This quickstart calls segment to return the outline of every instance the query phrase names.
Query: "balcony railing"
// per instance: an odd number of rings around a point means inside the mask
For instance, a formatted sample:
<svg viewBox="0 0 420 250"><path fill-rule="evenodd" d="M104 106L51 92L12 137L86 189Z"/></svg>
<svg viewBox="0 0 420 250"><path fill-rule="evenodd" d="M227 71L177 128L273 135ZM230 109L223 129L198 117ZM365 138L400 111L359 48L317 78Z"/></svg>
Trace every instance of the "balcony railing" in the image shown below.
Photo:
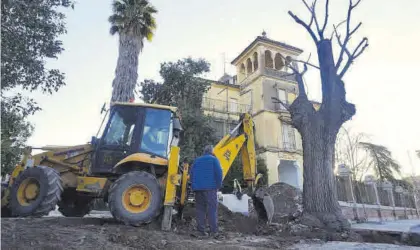
<svg viewBox="0 0 420 250"><path fill-rule="evenodd" d="M290 81L296 82L295 76L290 72L276 70L271 68L266 68L268 67L264 68L264 74L268 76L272 76L272 77L284 79Z"/></svg>
<svg viewBox="0 0 420 250"><path fill-rule="evenodd" d="M251 110L251 105L237 103L235 102L228 102L221 100L209 98L204 97L203 100L202 104L202 108L205 110L220 112L225 113L237 114L241 113L245 113Z"/></svg>
<svg viewBox="0 0 420 250"><path fill-rule="evenodd" d="M293 152L297 151L297 148L295 143L291 142L283 142L282 144L282 148L280 148L284 151Z"/></svg>

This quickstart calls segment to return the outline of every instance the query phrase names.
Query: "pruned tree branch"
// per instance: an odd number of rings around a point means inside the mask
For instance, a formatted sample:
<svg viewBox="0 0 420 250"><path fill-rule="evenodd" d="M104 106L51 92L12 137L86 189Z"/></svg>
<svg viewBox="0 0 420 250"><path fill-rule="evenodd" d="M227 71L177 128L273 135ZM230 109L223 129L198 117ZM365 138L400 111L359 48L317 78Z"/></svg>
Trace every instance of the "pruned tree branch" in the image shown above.
<svg viewBox="0 0 420 250"><path fill-rule="evenodd" d="M311 55L310 53L306 62L301 60L291 59L291 62L298 62L303 64L304 66L304 68L302 72L299 72L298 68L291 65L289 66L291 70L292 68L293 74L290 75L294 75L296 76L296 80L298 84L299 93L302 93L307 99L307 94L305 88L304 82L303 80L303 76L309 68L307 66L309 65L315 68L320 69L319 66L317 66L311 63L309 63L310 57L311 59ZM280 53L280 55L284 61L285 60L287 59L282 55Z"/></svg>
<svg viewBox="0 0 420 250"><path fill-rule="evenodd" d="M334 35L336 32L335 30L337 29L338 31L339 26L340 26L348 21L346 20L348 19L346 19L342 21L335 26L336 25L332 25L334 26L334 29L331 34L330 39L331 40L332 40Z"/></svg>
<svg viewBox="0 0 420 250"><path fill-rule="evenodd" d="M351 16L353 9L357 7L357 6L361 1L362 0L358 0L355 4L353 4L353 0L348 1L350 2L347 14L346 25L346 34L343 41L340 40L341 51L340 51L338 59L336 65L336 70L338 71L344 59L344 53L347 53L347 45L350 40L352 35L360 28L362 24L361 21L352 31L350 28ZM337 39L340 37L337 30L339 25L341 25L341 22L340 24L334 27L334 32L336 33ZM350 61L350 65L352 62L349 57L348 61Z"/></svg>
<svg viewBox="0 0 420 250"><path fill-rule="evenodd" d="M366 37L362 39L362 40L358 45L354 51L353 53L350 53L346 47L345 50L348 57L347 63L346 64L343 68L341 72L338 74L339 78L342 78L351 65L355 59L361 55L368 46L368 40Z"/></svg>
<svg viewBox="0 0 420 250"><path fill-rule="evenodd" d="M324 39L324 33L328 22L329 12L329 0L326 0L326 2L325 9L326 9L323 27L321 29L320 24L316 15L316 8L317 0L314 0L311 6L310 6L306 0L302 0L302 1L308 10L311 16L311 18L309 24L307 24L304 22L290 11L289 12L289 13L295 21L303 26L309 33L315 42L315 43L319 43L317 42ZM313 23L315 23L317 33L319 35L319 41L314 32L311 27Z"/></svg>
<svg viewBox="0 0 420 250"><path fill-rule="evenodd" d="M305 65L306 65L310 66L319 70L320 68L320 67L314 64L310 63L307 61L306 62L301 60L293 60L293 61L301 63Z"/></svg>
<svg viewBox="0 0 420 250"><path fill-rule="evenodd" d="M329 0L326 0L326 6L325 17L324 24L320 32L320 36L322 33L322 37L323 35L325 30L328 22L329 12Z"/></svg>
<svg viewBox="0 0 420 250"><path fill-rule="evenodd" d="M320 39L323 39L323 35L320 28L319 23L316 16L316 6L317 0L314 0L311 7L309 5L306 1L307 0L302 0L305 5L311 14L311 25L313 20L315 23L316 28L318 33L320 37ZM309 27L311 27L310 25Z"/></svg>
<svg viewBox="0 0 420 250"><path fill-rule="evenodd" d="M289 112L290 112L289 107L289 105L288 105L281 100L276 97L272 97L271 99L273 100L273 103L279 103Z"/></svg>
<svg viewBox="0 0 420 250"><path fill-rule="evenodd" d="M312 31L311 27L314 21L315 22L317 29L318 33L320 32L318 20L317 21L315 10L317 0L314 1L310 7L306 0L302 0L302 1L311 14L311 18L309 24L307 24L302 20L290 11L288 13L296 22L304 27L308 32L311 36L315 43L317 44L319 41L313 30ZM320 36L321 39L324 37Z"/></svg>

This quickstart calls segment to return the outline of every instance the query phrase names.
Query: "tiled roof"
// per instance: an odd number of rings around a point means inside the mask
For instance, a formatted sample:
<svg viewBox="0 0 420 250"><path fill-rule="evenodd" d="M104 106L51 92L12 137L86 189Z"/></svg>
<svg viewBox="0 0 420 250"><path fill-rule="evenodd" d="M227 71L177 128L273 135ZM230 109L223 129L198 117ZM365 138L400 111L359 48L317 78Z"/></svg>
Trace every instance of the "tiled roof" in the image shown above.
<svg viewBox="0 0 420 250"><path fill-rule="evenodd" d="M295 51L299 53L302 53L303 51L302 49L289 45L285 43L273 40L263 36L257 36L257 38L248 46L230 63L232 64L236 63L237 60L241 57L252 47L258 42L263 42L278 46L279 46Z"/></svg>

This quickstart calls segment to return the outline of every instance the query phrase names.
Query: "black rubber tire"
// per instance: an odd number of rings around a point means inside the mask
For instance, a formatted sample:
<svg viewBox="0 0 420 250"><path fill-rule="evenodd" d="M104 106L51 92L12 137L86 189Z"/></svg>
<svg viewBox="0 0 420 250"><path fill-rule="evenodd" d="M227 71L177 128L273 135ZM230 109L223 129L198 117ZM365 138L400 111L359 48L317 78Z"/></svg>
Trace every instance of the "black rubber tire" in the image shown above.
<svg viewBox="0 0 420 250"><path fill-rule="evenodd" d="M35 216L35 217L47 215L50 211L54 210L58 202L60 201L62 192L63 191L61 179L59 173L54 169L49 167L41 166L32 167L25 170L17 177L15 181L12 185L10 195L10 206L13 216L19 216L23 217L30 216ZM35 178L39 182L40 186L40 191L38 196L31 204L27 206L23 206L18 202L17 197L17 192L20 184L27 178Z"/></svg>
<svg viewBox="0 0 420 250"><path fill-rule="evenodd" d="M12 217L12 214L10 209L9 206L5 206L1 208L1 217L3 218Z"/></svg>
<svg viewBox="0 0 420 250"><path fill-rule="evenodd" d="M9 197L5 199L7 199L7 205L1 207L1 217L4 218L11 217L12 215L9 205L10 203L10 194ZM4 196L6 193L7 186L2 186L1 189L1 198L3 201Z"/></svg>
<svg viewBox="0 0 420 250"><path fill-rule="evenodd" d="M133 171L123 175L112 184L109 191L108 201L108 205L111 213L115 219L126 224L127 225L138 226L149 223L159 216L162 211L163 204L162 191L158 181L152 174L142 171ZM141 184L146 186L149 190L151 194L151 203L147 209L141 213L131 213L125 209L122 203L122 197L125 190L135 184Z"/></svg>
<svg viewBox="0 0 420 250"><path fill-rule="evenodd" d="M93 203L94 199L91 197L86 196L78 195L76 191L71 189L66 189L63 193L61 199L58 203L58 210L63 216L68 217L83 217L88 214L90 213L90 212L93 208Z"/></svg>

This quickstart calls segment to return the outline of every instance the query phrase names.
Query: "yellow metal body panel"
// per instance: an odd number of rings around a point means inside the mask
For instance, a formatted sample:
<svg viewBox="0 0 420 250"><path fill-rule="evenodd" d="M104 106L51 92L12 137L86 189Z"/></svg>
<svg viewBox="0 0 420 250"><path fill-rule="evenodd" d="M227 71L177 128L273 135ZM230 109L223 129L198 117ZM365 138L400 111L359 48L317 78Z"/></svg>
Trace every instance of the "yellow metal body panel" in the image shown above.
<svg viewBox="0 0 420 250"><path fill-rule="evenodd" d="M175 205L176 190L176 186L180 185L181 174L178 174L179 156L180 148L176 146L171 146L170 156L169 161L167 178L166 182L165 195L164 205Z"/></svg>
<svg viewBox="0 0 420 250"><path fill-rule="evenodd" d="M10 177L9 186L11 186L15 180L18 175L22 172L23 172L25 168L21 165L19 164L18 163L12 172Z"/></svg>
<svg viewBox="0 0 420 250"><path fill-rule="evenodd" d="M77 179L77 189L75 190L80 191L94 193L100 193L104 188L106 184L107 180L107 178L94 177L82 176L78 176Z"/></svg>
<svg viewBox="0 0 420 250"><path fill-rule="evenodd" d="M128 106L133 106L150 108L163 109L169 110L170 111L176 113L177 109L176 107L163 105L156 104L140 103L121 102L114 102L110 104L112 105L111 106L117 105Z"/></svg>
<svg viewBox="0 0 420 250"><path fill-rule="evenodd" d="M128 162L141 162L164 166L168 165L168 160L165 159L160 157L153 157L149 154L145 153L136 153L132 154L123 159L114 166L114 168L116 168Z"/></svg>
<svg viewBox="0 0 420 250"><path fill-rule="evenodd" d="M187 193L187 185L188 179L189 165L188 163L184 163L183 166L183 171L181 185L181 196L180 203L182 207L185 203L185 201Z"/></svg>
<svg viewBox="0 0 420 250"><path fill-rule="evenodd" d="M217 157L220 162L223 172L223 177L224 179L229 170L233 162L237 156L244 143L246 139L245 135L241 135L232 139L230 135L226 135L214 148L213 154Z"/></svg>
<svg viewBox="0 0 420 250"><path fill-rule="evenodd" d="M256 160L254 129L252 118L249 114L245 114L245 115L242 121L243 123L243 127L245 135L246 133L247 138L246 145L241 149L242 157L243 168L244 180L246 181L250 184L254 182L256 174Z"/></svg>

